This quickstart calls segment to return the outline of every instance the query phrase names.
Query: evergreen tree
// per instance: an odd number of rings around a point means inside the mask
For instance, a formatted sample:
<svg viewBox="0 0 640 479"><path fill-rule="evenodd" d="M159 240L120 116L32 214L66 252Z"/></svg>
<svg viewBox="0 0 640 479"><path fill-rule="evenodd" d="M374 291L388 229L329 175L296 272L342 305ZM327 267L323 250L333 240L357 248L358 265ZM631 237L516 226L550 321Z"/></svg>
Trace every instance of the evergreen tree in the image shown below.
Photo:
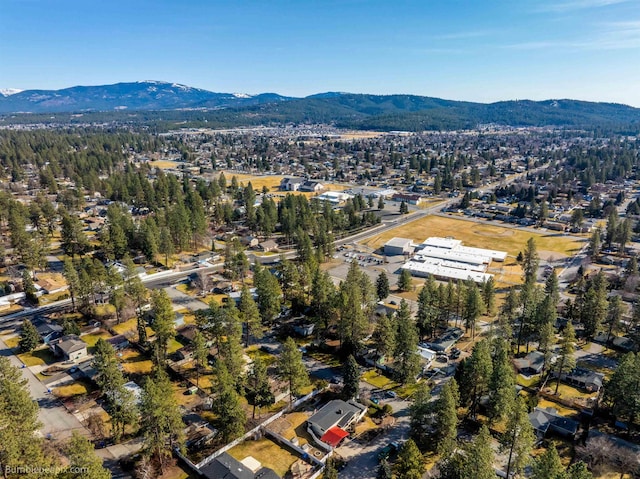
<svg viewBox="0 0 640 479"><path fill-rule="evenodd" d="M68 468L58 475L58 479L111 479L111 472L103 467L101 458L97 456L94 450L94 446L91 441L80 434L76 431L73 431L72 436L65 448L65 451L70 463Z"/></svg>
<svg viewBox="0 0 640 479"><path fill-rule="evenodd" d="M387 315L382 315L378 319L374 335L375 342L378 354L387 358L387 359L392 356L395 350L396 342L396 328L394 323Z"/></svg>
<svg viewBox="0 0 640 479"><path fill-rule="evenodd" d="M359 384L361 376L359 367L353 355L349 355L343 367L343 375L344 383L342 391L342 397L346 400L357 398L359 393Z"/></svg>
<svg viewBox="0 0 640 479"><path fill-rule="evenodd" d="M76 308L76 296L80 287L78 274L70 258L65 258L64 262L63 271L63 275L66 281L69 288L69 291L72 302L72 307L75 312Z"/></svg>
<svg viewBox="0 0 640 479"><path fill-rule="evenodd" d="M7 475L8 468L32 464L47 465L42 452L40 439L36 436L36 432L41 426L38 420L38 404L30 397L26 380L18 368L12 366L8 358L0 356L0 470Z"/></svg>
<svg viewBox="0 0 640 479"><path fill-rule="evenodd" d="M413 402L410 407L410 434L413 440L421 447L425 448L431 444L430 437L430 420L433 410L431 403L431 392L425 381L419 383L413 397Z"/></svg>
<svg viewBox="0 0 640 479"><path fill-rule="evenodd" d="M601 237L601 227L599 226L594 229L594 231L591 236L589 246L590 255L592 260L596 260L600 254L602 242Z"/></svg>
<svg viewBox="0 0 640 479"><path fill-rule="evenodd" d="M196 377L196 386L199 387L199 380L200 372L201 368L205 366L209 352L207 347L206 342L204 335L199 331L201 330L196 329L193 340L193 356L195 361Z"/></svg>
<svg viewBox="0 0 640 479"><path fill-rule="evenodd" d="M240 321L239 314L234 302L229 302L220 312L222 313L221 322L223 326L224 341L220 343L219 348L220 355L234 383L238 389L242 381L244 365L242 342L242 326Z"/></svg>
<svg viewBox="0 0 640 479"><path fill-rule="evenodd" d="M493 422L498 422L507 418L511 412L515 398L514 394L516 383L515 373L509 355L509 347L505 340L496 340L494 344L494 349L492 373L489 384L490 395L489 402L489 416Z"/></svg>
<svg viewBox="0 0 640 479"><path fill-rule="evenodd" d="M277 279L267 269L261 268L257 268L254 272L254 284L256 288L257 302L262 319L265 324L271 324L278 314L280 313L282 301L282 291Z"/></svg>
<svg viewBox="0 0 640 479"><path fill-rule="evenodd" d="M381 301L388 297L390 293L389 281L385 271L382 271L379 275L376 281L376 291L378 299Z"/></svg>
<svg viewBox="0 0 640 479"><path fill-rule="evenodd" d="M35 326L30 321L25 319L22 323L22 327L19 344L20 350L24 352L30 352L34 350L41 343L41 339L37 330Z"/></svg>
<svg viewBox="0 0 640 479"><path fill-rule="evenodd" d="M358 264L354 261L350 265L345 281L340 286L340 316L338 326L342 347L345 352L352 353L358 350L363 339L367 334L369 330L369 319L368 317L371 312L374 296L373 287L367 275L359 268Z"/></svg>
<svg viewBox="0 0 640 479"><path fill-rule="evenodd" d="M152 326L156 334L155 348L156 356L157 365L163 365L166 360L167 349L169 341L175 337L175 314L171 300L165 290L161 289L152 291L151 299L152 313L153 317Z"/></svg>
<svg viewBox="0 0 640 479"><path fill-rule="evenodd" d="M632 422L640 421L640 354L628 353L621 358L617 367L606 386L605 391L605 402L610 405L614 414L618 417L627 418Z"/></svg>
<svg viewBox="0 0 640 479"><path fill-rule="evenodd" d="M408 214L409 211L408 206L405 201L402 201L400 205L399 210L400 214Z"/></svg>
<svg viewBox="0 0 640 479"><path fill-rule="evenodd" d="M399 291L406 292L412 290L412 277L410 271L407 269L402 269L402 270L399 276L398 283L398 287Z"/></svg>
<svg viewBox="0 0 640 479"><path fill-rule="evenodd" d="M244 410L242 406L240 396L237 392L234 381L225 366L223 362L219 362L217 367L216 374L217 379L215 390L217 395L214 399L212 408L217 417L216 424L221 434L223 443L227 443L243 434L245 429L246 417Z"/></svg>
<svg viewBox="0 0 640 479"><path fill-rule="evenodd" d="M484 303L485 311L489 314L493 314L495 307L495 282L492 276L482 284L482 296Z"/></svg>
<svg viewBox="0 0 640 479"><path fill-rule="evenodd" d="M445 384L435 405L434 412L435 420L434 427L435 431L434 436L436 444L436 449L441 457L445 457L454 452L456 444L458 420L457 413L458 402L456 397L457 393L457 386L453 378Z"/></svg>
<svg viewBox="0 0 640 479"><path fill-rule="evenodd" d="M241 294L239 308L241 321L245 324L245 329L246 333L245 338L245 347L248 347L250 343L250 338L253 337L258 339L262 337L260 312L251 292L248 287L244 284Z"/></svg>
<svg viewBox="0 0 640 479"><path fill-rule="evenodd" d="M556 448L554 444L551 444L542 455L539 456L533 463L533 470L532 479L567 479Z"/></svg>
<svg viewBox="0 0 640 479"><path fill-rule="evenodd" d="M575 331L570 321L568 322L564 330L562 339L560 343L560 356L556 362L556 371L558 376L555 393L556 395L558 392L560 381L560 376L564 373L571 371L576 365L574 356L575 350Z"/></svg>
<svg viewBox="0 0 640 479"><path fill-rule="evenodd" d="M333 458L329 458L326 463L325 469L323 475L323 479L339 479L338 472L335 466Z"/></svg>
<svg viewBox="0 0 640 479"><path fill-rule="evenodd" d="M493 468L494 453L491 447L491 437L486 426L483 425L478 434L472 441L463 448L465 453L462 463L460 478L469 479L491 479L495 478L495 472Z"/></svg>
<svg viewBox="0 0 640 479"><path fill-rule="evenodd" d="M300 389L309 384L309 378L308 373L302 359L302 354L298 349L296 344L292 337L288 337L283 346L281 354L278 360L278 373L280 378L288 383L291 401L294 395L299 394Z"/></svg>
<svg viewBox="0 0 640 479"><path fill-rule="evenodd" d="M461 387L462 397L469 398L471 402L471 413L475 417L476 408L481 397L485 394L488 389L492 372L492 360L488 340L483 340L475 344L472 353L463 370L463 380Z"/></svg>
<svg viewBox="0 0 640 479"><path fill-rule="evenodd" d="M407 302L403 299L396 314L397 331L396 336L396 346L394 354L394 370L397 380L403 384L412 383L419 372L420 364L417 351L418 341L418 336L415 324L411 316Z"/></svg>
<svg viewBox="0 0 640 479"><path fill-rule="evenodd" d="M509 451L506 474L509 478L511 473L520 474L529 461L531 451L535 443L536 439L533 429L528 416L526 406L523 399L518 397L514 402L507 415L506 431L502 437L501 442L503 449Z"/></svg>
<svg viewBox="0 0 640 479"><path fill-rule="evenodd" d="M266 364L260 355L256 355L253 362L252 368L247 377L246 392L247 400L253 407L252 418L255 418L256 409L270 405L275 402L275 398L270 386L268 377Z"/></svg>
<svg viewBox="0 0 640 479"><path fill-rule="evenodd" d="M22 284L27 300L31 302L36 304L38 303L38 299L36 295L36 289L33 280L32 272L28 269L24 269L22 276Z"/></svg>
<svg viewBox="0 0 640 479"><path fill-rule="evenodd" d="M182 447L184 442L183 431L184 426L180 410L174 395L166 392L172 390L172 385L165 373L159 370L154 377L149 377L143 387L140 404L141 418L141 430L143 437L145 449L157 459L161 472L164 473L167 458L171 457L174 447Z"/></svg>
<svg viewBox="0 0 640 479"><path fill-rule="evenodd" d="M527 242L524 252L523 257L523 270L525 282L531 282L535 283L536 281L539 264L539 257L535 240L532 236Z"/></svg>
<svg viewBox="0 0 640 479"><path fill-rule="evenodd" d="M467 285L463 313L463 318L465 325L465 330L471 329L472 338L475 338L476 324L478 319L484 312L484 303L476 282L470 281Z"/></svg>
<svg viewBox="0 0 640 479"><path fill-rule="evenodd" d="M397 476L404 479L421 479L425 471L425 465L423 457L415 443L412 439L408 439L401 447L399 453L397 462L395 468Z"/></svg>
<svg viewBox="0 0 640 479"><path fill-rule="evenodd" d="M582 461L578 461L570 465L567 471L566 475L567 479L593 479L593 475L587 468L586 464Z"/></svg>

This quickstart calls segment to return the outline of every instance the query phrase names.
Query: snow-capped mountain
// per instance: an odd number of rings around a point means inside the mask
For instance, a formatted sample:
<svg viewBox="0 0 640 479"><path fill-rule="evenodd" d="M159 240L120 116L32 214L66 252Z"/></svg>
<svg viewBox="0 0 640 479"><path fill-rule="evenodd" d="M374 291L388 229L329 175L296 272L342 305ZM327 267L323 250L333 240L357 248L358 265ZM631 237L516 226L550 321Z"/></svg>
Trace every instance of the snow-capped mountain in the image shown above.
<svg viewBox="0 0 640 479"><path fill-rule="evenodd" d="M7 97L21 92L24 90L12 88L7 88L5 89L0 89L0 96Z"/></svg>
<svg viewBox="0 0 640 479"><path fill-rule="evenodd" d="M127 110L155 110L197 108L213 108L238 107L276 101L288 100L288 98L273 94L252 96L247 94L227 93L217 93L181 84L150 80L98 86L79 86L58 90L2 90L0 98L0 113L29 112L57 112Z"/></svg>

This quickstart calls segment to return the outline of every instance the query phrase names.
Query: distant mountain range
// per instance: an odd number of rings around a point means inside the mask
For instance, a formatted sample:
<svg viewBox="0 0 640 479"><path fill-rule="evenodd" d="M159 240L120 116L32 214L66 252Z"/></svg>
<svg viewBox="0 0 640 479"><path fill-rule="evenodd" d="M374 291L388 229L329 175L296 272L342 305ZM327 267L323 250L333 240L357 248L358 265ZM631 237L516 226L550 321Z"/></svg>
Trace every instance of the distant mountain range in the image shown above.
<svg viewBox="0 0 640 479"><path fill-rule="evenodd" d="M212 92L175 83L151 81L97 86L79 86L58 90L0 90L0 114L33 113L73 113L106 112L130 112L134 111L161 112L151 116L157 120L170 121L178 119L197 126L198 122L224 126L284 123L329 123L348 128L414 131L472 128L480 124L492 123L515 126L617 127L625 125L640 126L640 109L620 104L587 102L575 100L517 101L505 101L488 104L448 100L412 95L376 95L330 92L313 95L303 98L293 98L271 93L255 95Z"/></svg>

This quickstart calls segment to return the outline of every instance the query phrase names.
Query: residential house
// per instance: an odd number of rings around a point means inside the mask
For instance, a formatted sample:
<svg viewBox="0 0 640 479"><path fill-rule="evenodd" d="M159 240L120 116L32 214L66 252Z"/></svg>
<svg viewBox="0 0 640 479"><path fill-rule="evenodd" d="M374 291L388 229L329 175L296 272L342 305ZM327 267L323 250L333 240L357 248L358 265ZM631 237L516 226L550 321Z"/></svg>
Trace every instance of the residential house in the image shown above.
<svg viewBox="0 0 640 479"><path fill-rule="evenodd" d="M76 335L67 335L54 340L53 340L48 344L55 356L61 357L67 361L75 361L87 357L88 353L86 343Z"/></svg>
<svg viewBox="0 0 640 479"><path fill-rule="evenodd" d="M558 411L551 407L545 408L536 407L529 415L529 419L540 440L544 438L547 432L553 432L565 437L574 438L577 432L579 424L577 421L567 418L559 414Z"/></svg>
<svg viewBox="0 0 640 479"><path fill-rule="evenodd" d="M77 371L84 377L94 382L98 374L97 370L94 368L92 359L79 364L77 367Z"/></svg>
<svg viewBox="0 0 640 479"><path fill-rule="evenodd" d="M337 447L342 440L350 434L347 431L350 427L360 421L366 412L367 407L353 400L346 402L342 400L333 400L326 404L307 421L307 430L313 437L333 447Z"/></svg>
<svg viewBox="0 0 640 479"><path fill-rule="evenodd" d="M244 236L240 239L240 243L244 246L249 248L253 247L258 246L259 242L258 238L255 237L250 235L246 235L248 236Z"/></svg>
<svg viewBox="0 0 640 479"><path fill-rule="evenodd" d="M575 386L590 392L597 392L602 388L604 380L604 374L592 371L585 368L576 368L568 373L563 373L559 376L559 380L573 386ZM552 372L552 376L557 378L558 375L556 371Z"/></svg>
<svg viewBox="0 0 640 479"><path fill-rule="evenodd" d="M267 240L263 242L258 244L258 249L263 252L269 252L274 251L278 249L278 244L273 240Z"/></svg>
<svg viewBox="0 0 640 479"><path fill-rule="evenodd" d="M244 464L244 460L241 462L234 458L226 452L218 456L212 461L201 468L200 474L209 479L282 479L274 471L268 468L262 467L256 471L252 470L253 461L250 461L248 466Z"/></svg>
<svg viewBox="0 0 640 479"><path fill-rule="evenodd" d="M53 340L60 338L63 334L63 328L59 325L46 322L35 322L34 320L34 325L44 344L49 344Z"/></svg>
<svg viewBox="0 0 640 479"><path fill-rule="evenodd" d="M105 341L113 346L114 350L119 351L123 350L129 347L130 343L127 337L123 335L118 335L107 339Z"/></svg>
<svg viewBox="0 0 640 479"><path fill-rule="evenodd" d="M514 359L514 364L519 373L526 375L533 375L540 374L543 370L545 361L545 357L544 353L537 351L533 351L522 358Z"/></svg>
<svg viewBox="0 0 640 479"><path fill-rule="evenodd" d="M37 290L42 291L43 294L56 294L64 291L69 289L69 288L62 274L56 273L55 274L43 275L39 275L37 280L33 283Z"/></svg>
<svg viewBox="0 0 640 479"><path fill-rule="evenodd" d="M324 189L324 187L321 183L314 181L306 181L300 185L299 190L299 191L304 192L311 192L315 193L320 191Z"/></svg>
<svg viewBox="0 0 640 479"><path fill-rule="evenodd" d="M286 177L281 180L279 187L280 191L298 191L301 185L305 182L302 178L298 178Z"/></svg>

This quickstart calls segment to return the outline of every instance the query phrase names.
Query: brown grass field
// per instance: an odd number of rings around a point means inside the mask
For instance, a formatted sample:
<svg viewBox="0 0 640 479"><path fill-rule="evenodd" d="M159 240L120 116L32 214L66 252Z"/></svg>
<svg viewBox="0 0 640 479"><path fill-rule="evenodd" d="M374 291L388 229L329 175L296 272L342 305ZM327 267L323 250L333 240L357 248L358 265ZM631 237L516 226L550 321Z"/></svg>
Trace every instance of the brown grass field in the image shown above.
<svg viewBox="0 0 640 479"><path fill-rule="evenodd" d="M178 162L166 160L158 160L149 162L150 166L162 169L167 169L176 168L179 164Z"/></svg>
<svg viewBox="0 0 640 479"><path fill-rule="evenodd" d="M284 477L298 457L288 451L269 439L264 438L256 441L245 441L229 450L228 453L236 459L242 461L246 456L251 456L260 461L262 465L273 469L280 477Z"/></svg>
<svg viewBox="0 0 640 479"><path fill-rule="evenodd" d="M387 231L363 241L364 245L374 248L378 248L393 237L404 237L420 242L431 236L445 237L449 236L461 240L465 246L469 246L507 251L510 256L517 256L518 252L523 250L528 239L532 237L536 240L537 249L542 254L553 255L557 259L578 252L584 244L571 237L566 237L561 234L549 233L544 234L487 224L439 216L427 216Z"/></svg>
<svg viewBox="0 0 640 479"><path fill-rule="evenodd" d="M254 190L259 193L265 185L270 190L268 191L276 196L275 200L277 201L278 197L283 197L289 193L307 196L309 198L317 195L316 193L306 192L289 192L279 191L279 187L281 180L286 176L280 175L259 175L241 174L228 171L224 172L228 185L230 184L233 176L237 178L239 184L245 186L246 186L250 181ZM325 191L341 191L347 189L347 186L330 183L321 182L325 187Z"/></svg>

